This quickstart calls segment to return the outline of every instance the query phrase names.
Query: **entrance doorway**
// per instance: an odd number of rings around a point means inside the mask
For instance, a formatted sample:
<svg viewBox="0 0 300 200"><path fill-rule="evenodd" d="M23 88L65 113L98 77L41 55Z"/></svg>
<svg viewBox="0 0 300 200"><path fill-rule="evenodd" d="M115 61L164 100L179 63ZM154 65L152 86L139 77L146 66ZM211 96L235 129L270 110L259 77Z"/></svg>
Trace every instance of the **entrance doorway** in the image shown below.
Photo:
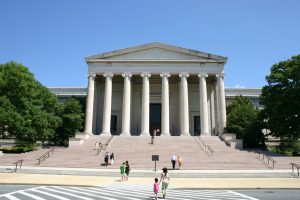
<svg viewBox="0 0 300 200"><path fill-rule="evenodd" d="M112 135L117 135L117 115L111 115L111 130L110 131Z"/></svg>
<svg viewBox="0 0 300 200"><path fill-rule="evenodd" d="M194 116L194 136L200 136L201 127L200 120L200 116Z"/></svg>
<svg viewBox="0 0 300 200"><path fill-rule="evenodd" d="M161 104L159 103L151 103L150 106L150 135L153 135L153 131L156 129L160 129L161 131Z"/></svg>

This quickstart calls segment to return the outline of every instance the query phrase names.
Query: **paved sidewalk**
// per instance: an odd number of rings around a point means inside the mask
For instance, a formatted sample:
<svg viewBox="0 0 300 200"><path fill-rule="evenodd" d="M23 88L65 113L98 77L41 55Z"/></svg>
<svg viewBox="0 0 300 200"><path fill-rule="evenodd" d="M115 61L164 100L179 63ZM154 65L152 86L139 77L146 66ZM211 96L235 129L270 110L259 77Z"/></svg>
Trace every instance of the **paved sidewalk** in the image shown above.
<svg viewBox="0 0 300 200"><path fill-rule="evenodd" d="M29 174L13 173L0 173L0 184L26 184L49 185L61 185L84 186L100 186L123 185L147 185L150 187L152 186L154 177L142 178L140 177L130 178L129 181L124 182L120 182L118 177L108 177L86 176L62 175ZM171 188L192 188L215 189L256 189L260 188L269 189L271 188L276 189L300 189L300 178L172 178L170 184Z"/></svg>
<svg viewBox="0 0 300 200"><path fill-rule="evenodd" d="M170 175L174 178L291 178L291 170L272 170L268 169L266 170L169 170ZM100 169L78 168L69 168L47 167L22 167L22 170L18 170L17 173L30 174L40 174L63 175L87 176L114 177L119 177L119 169ZM156 169L159 171L150 170L134 169L130 173L130 177L155 177L160 175L161 171L160 169ZM0 173L7 173L13 171L15 167L9 166L0 166Z"/></svg>

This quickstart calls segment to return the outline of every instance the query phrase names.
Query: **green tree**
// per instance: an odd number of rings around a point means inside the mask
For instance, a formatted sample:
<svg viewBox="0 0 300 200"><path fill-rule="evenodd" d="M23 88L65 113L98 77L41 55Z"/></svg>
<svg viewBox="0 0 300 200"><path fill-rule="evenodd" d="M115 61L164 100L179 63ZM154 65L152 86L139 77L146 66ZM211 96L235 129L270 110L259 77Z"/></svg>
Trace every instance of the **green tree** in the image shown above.
<svg viewBox="0 0 300 200"><path fill-rule="evenodd" d="M264 147L264 137L262 131L261 124L259 118L259 111L251 102L247 97L240 96L236 96L231 103L227 108L228 112L227 119L227 126L226 128L228 132L235 133L238 139L243 139L244 145L246 148L253 147Z"/></svg>
<svg viewBox="0 0 300 200"><path fill-rule="evenodd" d="M60 123L60 118L55 115L57 108L57 98L45 87L40 84L24 65L13 62L0 65L0 95L1 99L0 104L1 104L0 115L0 126L2 130L2 135L7 134L12 137L16 138L17 145L30 145L34 144L38 141L47 141L53 134ZM11 120L15 119L16 124Z"/></svg>
<svg viewBox="0 0 300 200"><path fill-rule="evenodd" d="M290 139L295 140L299 139L300 135L300 55L297 55L288 60L284 61L278 63L273 65L271 69L271 73L266 78L268 85L264 86L262 90L261 102L264 106L264 116L267 122L267 127L270 131L270 135L277 137Z"/></svg>
<svg viewBox="0 0 300 200"><path fill-rule="evenodd" d="M75 136L75 132L81 129L82 128L83 116L82 107L79 101L74 98L69 98L62 104L61 104L58 110L58 114L60 117L62 121L61 125L57 128L55 136L51 139L54 144L61 145L67 145L68 139Z"/></svg>

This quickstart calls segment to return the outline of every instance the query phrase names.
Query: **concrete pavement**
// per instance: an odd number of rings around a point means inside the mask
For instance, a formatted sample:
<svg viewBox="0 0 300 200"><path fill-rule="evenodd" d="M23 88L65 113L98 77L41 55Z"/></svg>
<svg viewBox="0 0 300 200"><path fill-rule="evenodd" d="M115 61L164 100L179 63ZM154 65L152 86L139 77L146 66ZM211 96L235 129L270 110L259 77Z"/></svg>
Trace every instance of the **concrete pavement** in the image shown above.
<svg viewBox="0 0 300 200"><path fill-rule="evenodd" d="M80 186L99 186L122 185L147 185L152 186L154 177L130 177L128 181L119 182L120 177L104 177L92 176L60 175L38 174L7 173L0 173L0 184L19 184L42 185L57 185ZM259 189L257 188L266 189L300 189L300 178L172 178L170 184L171 188L191 188L214 189Z"/></svg>

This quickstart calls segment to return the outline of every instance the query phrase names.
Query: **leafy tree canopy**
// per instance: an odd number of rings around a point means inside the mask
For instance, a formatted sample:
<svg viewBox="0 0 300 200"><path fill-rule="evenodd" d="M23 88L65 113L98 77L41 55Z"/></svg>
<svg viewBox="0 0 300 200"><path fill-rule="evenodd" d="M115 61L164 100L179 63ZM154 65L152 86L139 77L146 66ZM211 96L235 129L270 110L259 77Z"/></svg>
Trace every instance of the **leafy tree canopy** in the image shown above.
<svg viewBox="0 0 300 200"><path fill-rule="evenodd" d="M285 137L299 139L300 135L300 55L299 55L291 58L291 59L274 64L271 69L271 73L266 78L268 85L264 86L262 90L261 102L264 106L263 114L267 122L268 128L270 130L270 134L277 137Z"/></svg>
<svg viewBox="0 0 300 200"><path fill-rule="evenodd" d="M63 103L65 104L61 104L58 110L58 114L60 117L62 121L61 125L57 128L56 133L52 139L52 142L55 144L62 145L66 145L68 138L73 137L74 137L76 131L81 130L84 119L83 121L83 116L82 107L80 103L77 99L73 98L69 98Z"/></svg>
<svg viewBox="0 0 300 200"><path fill-rule="evenodd" d="M227 108L228 112L227 119L227 126L226 128L228 132L235 133L238 139L244 139L244 147L264 147L264 138L261 127L259 117L259 111L251 102L247 97L240 96L236 96L231 103Z"/></svg>
<svg viewBox="0 0 300 200"><path fill-rule="evenodd" d="M0 131L1 135L8 135L12 137L15 137L18 144L27 145L33 144L37 141L45 141L52 135L61 122L60 118L56 116L57 105L58 105L56 97L45 87L41 85L37 80L36 82L34 75L23 65L13 62L0 65L0 103L1 107L0 112Z"/></svg>

